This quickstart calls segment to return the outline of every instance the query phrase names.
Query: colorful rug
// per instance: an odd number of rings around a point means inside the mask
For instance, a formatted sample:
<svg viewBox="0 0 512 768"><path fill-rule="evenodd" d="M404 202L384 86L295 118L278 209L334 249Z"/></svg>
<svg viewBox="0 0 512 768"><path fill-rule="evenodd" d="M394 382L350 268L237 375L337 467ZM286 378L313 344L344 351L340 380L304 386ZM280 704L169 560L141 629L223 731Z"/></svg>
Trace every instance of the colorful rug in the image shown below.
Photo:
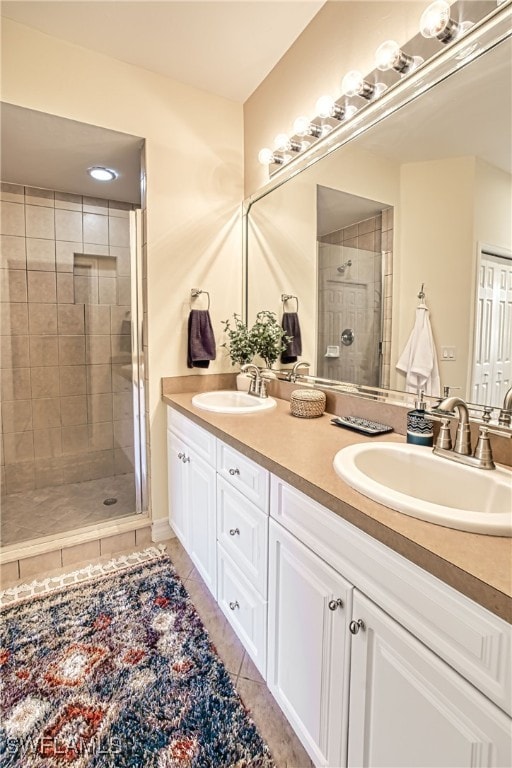
<svg viewBox="0 0 512 768"><path fill-rule="evenodd" d="M2 688L2 711L0 761L3 768L193 768L270 768L274 765L267 748L240 699L168 557L149 549L138 558L144 562L113 561L97 575L90 569L85 582L74 576L70 579L77 582L48 591L49 581L23 592L17 591L3 612L0 639L0 657Z"/></svg>

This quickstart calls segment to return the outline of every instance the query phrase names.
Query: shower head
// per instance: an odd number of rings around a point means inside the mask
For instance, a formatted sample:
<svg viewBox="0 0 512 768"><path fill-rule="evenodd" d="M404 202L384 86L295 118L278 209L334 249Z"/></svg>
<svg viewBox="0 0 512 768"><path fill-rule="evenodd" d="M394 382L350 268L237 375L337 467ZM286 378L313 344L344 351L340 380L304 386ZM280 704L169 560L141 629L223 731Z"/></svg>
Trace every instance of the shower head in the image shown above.
<svg viewBox="0 0 512 768"><path fill-rule="evenodd" d="M344 273L346 268L351 266L353 261L349 260L348 261L337 267L337 269L338 273L342 274Z"/></svg>

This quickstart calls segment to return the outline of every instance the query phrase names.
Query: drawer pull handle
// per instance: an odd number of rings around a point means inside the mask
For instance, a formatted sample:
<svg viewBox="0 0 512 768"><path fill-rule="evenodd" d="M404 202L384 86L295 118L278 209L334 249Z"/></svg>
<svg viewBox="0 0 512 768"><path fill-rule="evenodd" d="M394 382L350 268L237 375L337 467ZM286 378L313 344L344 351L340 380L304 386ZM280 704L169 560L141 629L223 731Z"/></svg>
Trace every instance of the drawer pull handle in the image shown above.
<svg viewBox="0 0 512 768"><path fill-rule="evenodd" d="M240 530L237 528L233 528L229 530L229 533L231 536L240 535Z"/></svg>
<svg viewBox="0 0 512 768"><path fill-rule="evenodd" d="M353 620L350 622L349 627L350 632L354 635L358 634L359 631L362 630L364 631L366 628L364 623L362 619L356 620L358 621Z"/></svg>
<svg viewBox="0 0 512 768"><path fill-rule="evenodd" d="M331 611L335 611L338 608L343 608L343 601L339 598L337 599L333 599L329 601L328 606Z"/></svg>
<svg viewBox="0 0 512 768"><path fill-rule="evenodd" d="M240 475L240 470L237 468L230 468L229 470L229 474L232 476Z"/></svg>
<svg viewBox="0 0 512 768"><path fill-rule="evenodd" d="M240 607L238 601L233 601L229 603L229 605L230 609L234 611Z"/></svg>

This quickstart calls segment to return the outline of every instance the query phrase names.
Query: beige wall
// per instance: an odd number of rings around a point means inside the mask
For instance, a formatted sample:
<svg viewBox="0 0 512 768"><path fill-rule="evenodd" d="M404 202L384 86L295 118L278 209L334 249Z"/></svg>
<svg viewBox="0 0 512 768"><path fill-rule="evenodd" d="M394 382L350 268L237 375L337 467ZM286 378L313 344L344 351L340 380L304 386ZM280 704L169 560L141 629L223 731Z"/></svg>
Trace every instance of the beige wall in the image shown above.
<svg viewBox="0 0 512 768"><path fill-rule="evenodd" d="M403 44L417 34L420 16L426 4L415 0L349 2L335 0L326 3L305 30L244 105L245 167L245 195L249 196L268 179L268 170L258 163L257 156L261 147L273 145L273 140L278 133L291 131L294 120L300 115L314 116L316 100L323 94L329 94L336 98L340 95L340 82L345 73L351 69L357 69L366 74L374 69L373 56L379 45L389 37Z"/></svg>
<svg viewBox="0 0 512 768"><path fill-rule="evenodd" d="M151 431L151 471L153 518L165 518L167 514L165 420L165 408L160 399L160 377L191 373L186 367L186 321L190 288L197 287L210 291L213 328L220 335L220 320L241 308L241 265L240 202L242 198L242 109L240 105L147 71L63 42L3 18L2 29L2 52L3 64L2 99L13 104L141 136L146 139L147 185L147 274L149 358L149 404ZM221 355L208 372L230 371L229 362Z"/></svg>
<svg viewBox="0 0 512 768"><path fill-rule="evenodd" d="M400 354L413 327L418 300L417 295L422 283L425 284L426 302L429 308L433 334L438 354L441 384L461 387L459 394L464 397L468 364L468 329L472 303L474 278L473 269L474 251L473 234L475 161L473 157L463 157L436 161L406 164L401 168L401 197L400 208L401 220L400 261L398 265L400 306L394 317L396 328L394 339L397 345L392 352L393 361ZM441 346L456 346L456 360L442 361ZM391 385L404 389L404 375L392 369Z"/></svg>

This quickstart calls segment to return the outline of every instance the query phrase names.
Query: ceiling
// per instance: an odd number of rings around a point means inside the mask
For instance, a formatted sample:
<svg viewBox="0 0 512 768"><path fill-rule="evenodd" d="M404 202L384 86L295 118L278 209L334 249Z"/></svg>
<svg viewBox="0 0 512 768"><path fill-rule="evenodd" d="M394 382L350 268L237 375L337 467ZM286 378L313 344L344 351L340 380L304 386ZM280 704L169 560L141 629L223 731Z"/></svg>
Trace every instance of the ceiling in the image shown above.
<svg viewBox="0 0 512 768"><path fill-rule="evenodd" d="M265 78L323 5L326 0L184 0L180 2L143 0L136 1L68 0L28 2L8 0L0 3L2 16L66 41L95 51L232 100L243 103ZM140 202L140 149L143 143L141 138L3 103L1 114L2 181L136 203ZM105 186L94 181L85 172L92 165L104 165L117 169L119 178Z"/></svg>
<svg viewBox="0 0 512 768"><path fill-rule="evenodd" d="M97 49L106 44L106 30L113 34L109 52L140 60L139 65L150 68L151 61L143 54L147 44L136 50L138 44L151 43L151 55L172 69L182 40L186 40L187 54L177 66L185 65L183 79L174 68L172 76L204 88L215 67L220 66L212 89L218 93L226 90L249 93L273 64L272 56L279 58L322 4L318 2L245 2L237 0L230 2L140 2L92 2L2 2L2 14L37 27L50 34L64 36ZM511 171L512 157L510 138L511 114L511 44L510 40L479 59L477 68L469 65L403 110L387 119L359 139L362 147L400 162L412 162L442 156L477 155L493 165ZM139 163L142 138L6 104L1 109L2 181L138 203L140 196ZM118 178L107 186L99 186L87 176L84 169L97 164L115 167L120 173ZM224 46L224 38L240 38L233 29L244 30L244 55L230 45ZM227 63L232 57L250 60L250 65L229 67ZM251 43L251 54L247 57L248 39ZM495 131L496 126L505 126L505 130ZM137 46L132 36L137 31ZM276 37L281 40L277 52ZM165 41L160 32L165 27Z"/></svg>
<svg viewBox="0 0 512 768"><path fill-rule="evenodd" d="M325 0L195 0L167 1L139 0L135 2L92 0L75 0L40 1L8 0L1 3L1 15L50 35L241 103L245 101L264 79L324 4Z"/></svg>

